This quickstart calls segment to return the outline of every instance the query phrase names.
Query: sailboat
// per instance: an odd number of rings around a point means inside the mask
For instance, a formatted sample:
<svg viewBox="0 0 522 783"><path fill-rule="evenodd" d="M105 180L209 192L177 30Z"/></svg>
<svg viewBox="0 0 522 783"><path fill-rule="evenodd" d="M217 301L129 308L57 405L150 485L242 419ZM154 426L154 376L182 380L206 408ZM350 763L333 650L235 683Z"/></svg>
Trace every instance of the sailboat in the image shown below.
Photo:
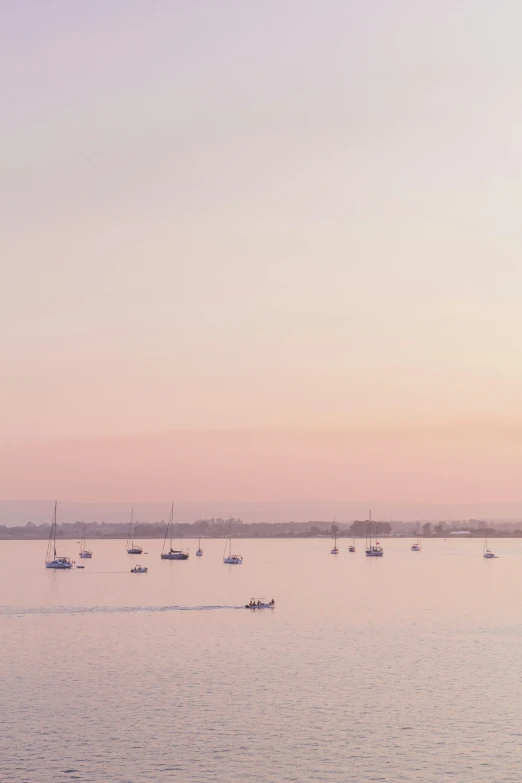
<svg viewBox="0 0 522 783"><path fill-rule="evenodd" d="M230 523L228 543L228 556L226 553L227 548L225 544L225 547L223 561L226 564L243 564L243 559L241 555L232 554L232 520L230 517Z"/></svg>
<svg viewBox="0 0 522 783"><path fill-rule="evenodd" d="M161 555L161 559L170 560L188 560L189 554L187 550L177 550L173 549L173 529L174 503L172 503L162 551ZM167 543L167 539L169 536L170 532L170 546L168 550L166 549Z"/></svg>
<svg viewBox="0 0 522 783"><path fill-rule="evenodd" d="M413 544L411 546L411 551L418 552L422 551L422 546L420 540L420 535L421 534L417 533L417 541Z"/></svg>
<svg viewBox="0 0 522 783"><path fill-rule="evenodd" d="M131 513L128 532L126 547L128 554L143 554L143 549L139 546L134 544L133 534L134 532L134 522L133 507Z"/></svg>
<svg viewBox="0 0 522 783"><path fill-rule="evenodd" d="M45 563L46 568L59 569L71 569L73 566L73 562L67 557L61 557L57 556L56 543L57 515L57 501L55 504L53 518L49 538Z"/></svg>
<svg viewBox="0 0 522 783"><path fill-rule="evenodd" d="M383 550L382 546L380 546L378 540L373 546L372 544L371 523L372 525L371 509L369 513L369 518L367 534L367 538L365 552L366 556L371 557L383 557Z"/></svg>
<svg viewBox="0 0 522 783"><path fill-rule="evenodd" d="M92 558L92 551L86 548L86 529L84 523L82 537L80 545L80 550L79 554L80 558L87 559Z"/></svg>
<svg viewBox="0 0 522 783"><path fill-rule="evenodd" d="M203 556L203 551L201 547L201 538L199 538L198 541L198 548L196 552L196 556L200 557Z"/></svg>
<svg viewBox="0 0 522 783"><path fill-rule="evenodd" d="M337 529L335 523L335 516L334 519L334 530L335 528L334 537L334 546L331 550L331 554L338 555L339 551L337 547Z"/></svg>
<svg viewBox="0 0 522 783"><path fill-rule="evenodd" d="M485 529L485 535L483 551L483 557L486 559L494 559L498 557L488 548L487 531L487 526Z"/></svg>
<svg viewBox="0 0 522 783"><path fill-rule="evenodd" d="M348 550L351 554L356 552L355 541L355 520L352 525L352 544L348 546Z"/></svg>

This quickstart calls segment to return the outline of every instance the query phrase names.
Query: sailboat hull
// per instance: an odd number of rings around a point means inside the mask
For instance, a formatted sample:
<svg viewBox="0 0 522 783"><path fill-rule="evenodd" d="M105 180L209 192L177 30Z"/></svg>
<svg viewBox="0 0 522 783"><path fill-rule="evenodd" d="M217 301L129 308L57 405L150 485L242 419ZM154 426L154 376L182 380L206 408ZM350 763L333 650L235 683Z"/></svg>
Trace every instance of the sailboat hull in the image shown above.
<svg viewBox="0 0 522 783"><path fill-rule="evenodd" d="M138 547L133 547L128 549L127 550L128 554L141 554L143 553L143 549Z"/></svg>
<svg viewBox="0 0 522 783"><path fill-rule="evenodd" d="M90 552L81 552L79 556L84 559L88 559L92 558L92 553Z"/></svg>
<svg viewBox="0 0 522 783"><path fill-rule="evenodd" d="M46 568L63 570L67 569L71 569L73 566L72 562L56 561L45 562Z"/></svg>
<svg viewBox="0 0 522 783"><path fill-rule="evenodd" d="M161 554L161 559L168 560L188 560L190 556L186 553L182 552L174 552L172 553L165 553Z"/></svg>
<svg viewBox="0 0 522 783"><path fill-rule="evenodd" d="M242 557L232 556L228 557L224 557L223 562L226 564L242 564L243 562Z"/></svg>

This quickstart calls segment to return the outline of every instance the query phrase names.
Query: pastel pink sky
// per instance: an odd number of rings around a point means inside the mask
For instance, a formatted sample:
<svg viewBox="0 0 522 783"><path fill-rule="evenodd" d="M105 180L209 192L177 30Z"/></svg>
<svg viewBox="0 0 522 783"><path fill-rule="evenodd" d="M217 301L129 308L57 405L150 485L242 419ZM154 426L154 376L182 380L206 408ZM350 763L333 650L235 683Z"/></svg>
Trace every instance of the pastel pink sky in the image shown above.
<svg viewBox="0 0 522 783"><path fill-rule="evenodd" d="M521 286L522 50L519 44L522 6L514 2L398 2L271 0L263 3L132 1L37 4L23 0L2 8L2 176L0 180L0 498L44 498L91 501L214 500L355 500L363 502L496 503L521 500L522 439Z"/></svg>

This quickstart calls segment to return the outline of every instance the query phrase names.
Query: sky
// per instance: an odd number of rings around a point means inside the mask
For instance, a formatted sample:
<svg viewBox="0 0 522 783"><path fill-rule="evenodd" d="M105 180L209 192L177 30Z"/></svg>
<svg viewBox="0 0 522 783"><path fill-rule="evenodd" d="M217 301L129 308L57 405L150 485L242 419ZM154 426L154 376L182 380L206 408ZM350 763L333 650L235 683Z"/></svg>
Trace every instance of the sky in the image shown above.
<svg viewBox="0 0 522 783"><path fill-rule="evenodd" d="M521 289L522 50L519 44L522 8L518 2L386 0L267 0L263 3L201 0L0 1L2 126L0 203L0 498L114 502L197 501L235 502L338 501L385 504L501 504L521 501L522 422Z"/></svg>

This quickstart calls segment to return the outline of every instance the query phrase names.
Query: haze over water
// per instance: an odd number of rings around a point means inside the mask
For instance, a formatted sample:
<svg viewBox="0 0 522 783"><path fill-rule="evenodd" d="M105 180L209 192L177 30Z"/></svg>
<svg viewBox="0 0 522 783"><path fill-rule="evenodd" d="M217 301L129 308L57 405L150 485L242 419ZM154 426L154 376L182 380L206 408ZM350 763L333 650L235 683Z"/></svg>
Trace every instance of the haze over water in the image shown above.
<svg viewBox="0 0 522 783"><path fill-rule="evenodd" d="M499 560L483 561L479 540L429 540L421 553L411 553L409 540L384 540L385 556L377 561L364 557L364 541L357 541L357 554L347 553L348 540L340 541L340 556L329 555L330 540L242 540L234 546L245 558L243 567L222 565L223 541L204 541L204 557L194 557L197 541L190 542L191 556L188 562L160 562L161 541L144 542L148 556L128 557L122 541L93 542L94 557L83 570L55 572L44 569L44 541L3 542L0 551L0 668L4 672L0 724L1 779L13 783L62 783L75 780L96 783L136 783L236 781L242 783L306 781L404 781L485 783L520 780L522 705L520 658L522 651L522 607L518 591L522 540L493 540ZM253 596L276 598L276 610L250 612L240 607ZM128 569L138 561L147 562L149 574L132 576ZM62 554L76 555L76 542L60 542Z"/></svg>

